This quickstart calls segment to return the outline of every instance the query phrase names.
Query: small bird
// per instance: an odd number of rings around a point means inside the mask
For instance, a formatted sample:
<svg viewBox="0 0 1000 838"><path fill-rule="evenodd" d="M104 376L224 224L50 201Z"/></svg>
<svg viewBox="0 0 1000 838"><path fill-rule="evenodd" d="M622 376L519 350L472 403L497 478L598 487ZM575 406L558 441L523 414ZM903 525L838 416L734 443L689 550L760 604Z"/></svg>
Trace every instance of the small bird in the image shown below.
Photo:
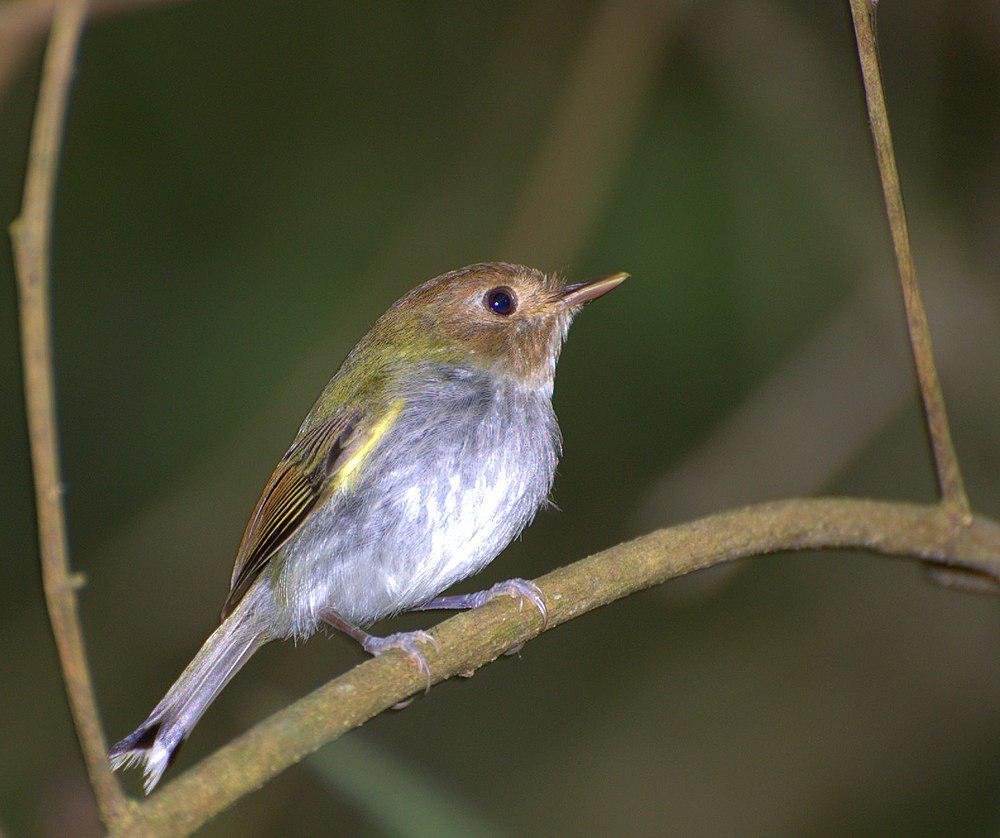
<svg viewBox="0 0 1000 838"><path fill-rule="evenodd" d="M527 526L548 498L561 448L561 435L551 403L556 363L573 317L585 304L615 288L628 277L622 272L593 282L567 285L558 276L518 265L497 262L475 264L425 282L394 303L357 344L317 400L266 485L245 529L219 625L144 722L108 752L112 770L142 764L146 794L152 791L201 716L232 677L264 643L278 639L306 639L324 623L352 637L371 655L401 649L431 679L419 644L436 642L424 631L373 636L364 629L380 619L406 611L473 608L500 594L533 604L547 618L542 592L531 582L515 578L474 594L439 596L446 588L482 570Z"/></svg>

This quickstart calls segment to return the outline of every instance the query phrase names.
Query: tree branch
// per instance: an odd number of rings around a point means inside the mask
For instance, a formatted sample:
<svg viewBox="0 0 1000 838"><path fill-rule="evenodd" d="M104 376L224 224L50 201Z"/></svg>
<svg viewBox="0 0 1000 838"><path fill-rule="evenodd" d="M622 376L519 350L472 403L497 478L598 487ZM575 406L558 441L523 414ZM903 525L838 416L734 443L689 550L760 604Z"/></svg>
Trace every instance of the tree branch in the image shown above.
<svg viewBox="0 0 1000 838"><path fill-rule="evenodd" d="M548 574L536 581L544 593L549 613L549 629L624 596L696 570L740 559L789 550L862 549L886 555L942 562L991 579L1000 579L1000 524L977 515L969 527L956 529L943 507L849 499L796 499L752 506L665 529L610 548ZM394 652L365 662L276 713L186 771L113 825L113 832L152 835L186 834L304 757L424 687L425 679L404 654ZM520 610L508 597L499 599L445 621L432 631L441 649L425 648L433 683L471 672L542 632L541 619L534 609Z"/></svg>
<svg viewBox="0 0 1000 838"><path fill-rule="evenodd" d="M865 90L868 111L905 307L907 325L942 501L963 525L972 521L972 514L950 432L946 409L934 360L929 325L917 282L910 246L908 229L883 89L874 23L875 3L870 0L849 0Z"/></svg>
<svg viewBox="0 0 1000 838"><path fill-rule="evenodd" d="M115 818L127 805L120 786L107 767L105 740L99 719L79 621L76 593L82 578L70 572L57 433L50 326L49 283L53 200L63 124L76 54L86 12L84 0L63 0L57 7L45 57L41 88L33 128L21 215L10 225L19 295L25 399L35 487L43 587L74 721L91 781L103 818Z"/></svg>

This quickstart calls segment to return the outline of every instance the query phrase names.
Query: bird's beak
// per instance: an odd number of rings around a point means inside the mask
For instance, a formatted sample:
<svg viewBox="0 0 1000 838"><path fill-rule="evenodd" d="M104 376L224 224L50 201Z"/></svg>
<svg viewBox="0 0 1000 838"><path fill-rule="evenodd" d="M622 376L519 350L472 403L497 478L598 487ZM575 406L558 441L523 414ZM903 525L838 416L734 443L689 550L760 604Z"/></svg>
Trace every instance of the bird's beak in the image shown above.
<svg viewBox="0 0 1000 838"><path fill-rule="evenodd" d="M601 279L586 283L571 284L567 286L558 298L562 305L566 307L574 307L582 305L600 297L617 287L629 277L629 273L621 272Z"/></svg>

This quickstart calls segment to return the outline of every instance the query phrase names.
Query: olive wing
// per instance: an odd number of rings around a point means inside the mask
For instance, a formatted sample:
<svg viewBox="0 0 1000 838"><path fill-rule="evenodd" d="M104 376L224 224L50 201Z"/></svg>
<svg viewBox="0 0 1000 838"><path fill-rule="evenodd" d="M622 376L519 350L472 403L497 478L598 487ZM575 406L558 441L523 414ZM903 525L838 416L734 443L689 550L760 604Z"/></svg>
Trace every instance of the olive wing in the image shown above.
<svg viewBox="0 0 1000 838"><path fill-rule="evenodd" d="M229 593L221 613L222 620L229 616L267 566L277 550L298 530L316 508L336 487L338 474L360 446L367 448L364 418L359 410L346 410L318 424L298 438L279 463L265 486L247 525L237 556Z"/></svg>

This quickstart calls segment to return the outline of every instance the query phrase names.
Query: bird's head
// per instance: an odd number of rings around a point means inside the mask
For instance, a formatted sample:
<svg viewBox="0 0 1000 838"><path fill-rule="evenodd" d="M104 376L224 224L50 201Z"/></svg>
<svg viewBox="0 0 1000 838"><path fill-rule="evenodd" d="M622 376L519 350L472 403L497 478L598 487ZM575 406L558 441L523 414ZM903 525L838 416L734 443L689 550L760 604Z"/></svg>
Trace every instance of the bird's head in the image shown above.
<svg viewBox="0 0 1000 838"><path fill-rule="evenodd" d="M573 317L583 305L617 287L629 275L620 273L588 283L566 284L560 277L523 266L497 262L477 264L448 273L422 284L395 303L377 323L371 335L377 340L396 344L406 355L444 357L486 368L531 385L551 383L559 353Z"/></svg>

